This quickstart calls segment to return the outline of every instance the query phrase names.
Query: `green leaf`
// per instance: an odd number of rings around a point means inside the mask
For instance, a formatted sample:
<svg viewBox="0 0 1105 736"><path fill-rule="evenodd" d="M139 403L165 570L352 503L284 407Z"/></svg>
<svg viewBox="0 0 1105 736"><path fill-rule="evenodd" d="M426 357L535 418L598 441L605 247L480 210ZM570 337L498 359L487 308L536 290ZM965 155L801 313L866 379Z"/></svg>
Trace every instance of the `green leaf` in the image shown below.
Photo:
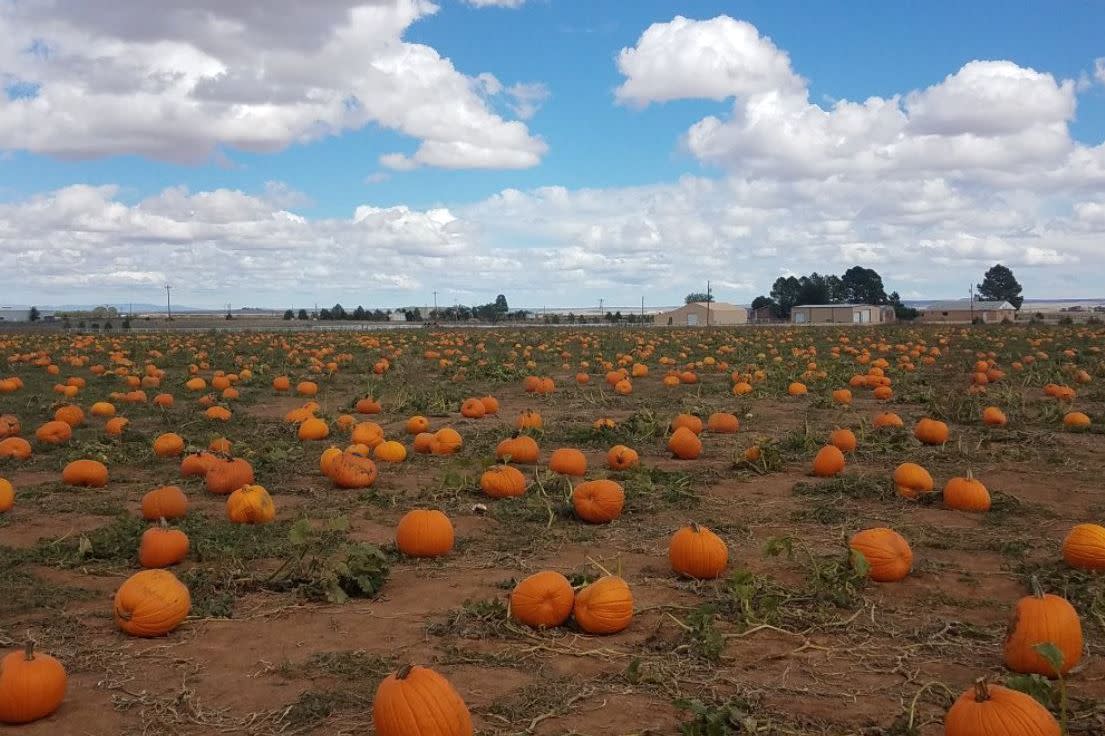
<svg viewBox="0 0 1105 736"><path fill-rule="evenodd" d="M329 521L328 528L329 531L338 532L346 532L349 528L349 521L347 516L344 515L340 515L333 518Z"/></svg>
<svg viewBox="0 0 1105 736"><path fill-rule="evenodd" d="M1053 707L1056 703L1058 694L1050 680L1040 674L1015 675L1005 679L1005 686L1029 695L1046 707Z"/></svg>
<svg viewBox="0 0 1105 736"><path fill-rule="evenodd" d="M1035 646L1034 650L1047 661L1052 666L1056 673L1061 672L1063 668L1064 656L1061 650L1053 642L1043 642Z"/></svg>
<svg viewBox="0 0 1105 736"><path fill-rule="evenodd" d="M870 570L870 565L863 553L858 550L850 549L849 560L850 564L857 577L867 578Z"/></svg>
<svg viewBox="0 0 1105 736"><path fill-rule="evenodd" d="M294 523L289 530L289 540L292 545L299 546L303 546L309 543L314 535L309 521L305 518L301 518Z"/></svg>

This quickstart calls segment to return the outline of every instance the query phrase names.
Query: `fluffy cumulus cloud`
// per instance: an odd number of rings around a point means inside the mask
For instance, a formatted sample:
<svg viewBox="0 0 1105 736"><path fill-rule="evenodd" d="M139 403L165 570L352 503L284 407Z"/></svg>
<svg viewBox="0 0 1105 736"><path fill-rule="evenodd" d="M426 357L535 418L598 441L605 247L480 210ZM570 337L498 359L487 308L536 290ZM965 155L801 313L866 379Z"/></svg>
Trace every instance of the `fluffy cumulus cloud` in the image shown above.
<svg viewBox="0 0 1105 736"><path fill-rule="evenodd" d="M0 95L0 148L79 158L130 153L177 161L202 160L220 146L262 153L373 124L403 133L419 142L411 164L455 168L525 168L539 164L547 146L520 121L501 118L489 105L484 75L468 77L431 47L402 40L407 27L438 9L429 0L324 0L308 3L285 0L242 0L231 3L201 0L178 3L119 3L112 0L31 0L0 5L0 68L8 95Z"/></svg>
<svg viewBox="0 0 1105 736"><path fill-rule="evenodd" d="M123 202L116 187L73 186L0 207L0 247L13 264L4 281L59 302L75 302L92 293L104 298L155 292L167 279L175 282L181 294L205 304L222 302L282 304L289 299L339 298L369 292L386 303L405 304L407 293L447 282L458 261L474 271L472 283L494 288L494 281L520 268L516 260L485 252L476 243L473 228L445 209L418 211L402 206L381 208L361 205L348 218L308 220L281 207L286 192L276 186L260 197L228 190L193 193L173 188L131 205Z"/></svg>
<svg viewBox="0 0 1105 736"><path fill-rule="evenodd" d="M364 204L342 218L310 219L295 213L307 203L292 188L272 183L257 193L171 189L136 203L114 188L76 186L0 205L0 249L15 267L8 284L61 301L57 288L84 287L107 298L153 289L166 277L206 286L183 298L204 304L356 301L395 306L426 300L433 289L475 302L505 291L515 306L608 304L671 303L713 279L723 301L748 302L782 274L841 271L857 263L880 270L888 287L908 297L954 297L997 260L1013 268L1031 296L1099 296L1105 272L1105 143L1076 141L1068 128L1076 113L1078 84L1005 60L973 61L922 88L884 97L816 104L785 52L750 24L724 17L705 21L679 19L649 27L616 61L625 78L615 95L629 115L648 115L647 105L687 97L718 100L719 112L696 122L681 136L684 147L708 172L650 186L580 189L550 186L524 191L510 188L476 202L451 201L430 210ZM386 154L379 163L397 172L432 162L486 161L501 154L480 139L433 132L441 102L426 85L423 147L415 154ZM439 59L437 65L479 118L488 95L513 100L520 119L544 97L544 90L503 83L489 74L463 78ZM422 6L407 3L408 16L396 17L393 3L354 10L391 20L390 29L343 20L303 22L308 36L327 40L359 28L407 47L397 36ZM231 32L220 24L179 46L165 46L150 59L199 52L221 61L237 53L221 46ZM130 53L146 42L173 43L164 30L101 17L90 21L130 38ZM273 87L242 84L282 111L302 104L290 71ZM318 46L270 20L274 65L289 50ZM143 79L153 89L183 83L169 73ZM165 144L137 119L128 134ZM392 76L395 100L420 98ZM66 74L110 75L111 65ZM429 52L408 49L392 59ZM469 121L483 132L487 117Z"/></svg>

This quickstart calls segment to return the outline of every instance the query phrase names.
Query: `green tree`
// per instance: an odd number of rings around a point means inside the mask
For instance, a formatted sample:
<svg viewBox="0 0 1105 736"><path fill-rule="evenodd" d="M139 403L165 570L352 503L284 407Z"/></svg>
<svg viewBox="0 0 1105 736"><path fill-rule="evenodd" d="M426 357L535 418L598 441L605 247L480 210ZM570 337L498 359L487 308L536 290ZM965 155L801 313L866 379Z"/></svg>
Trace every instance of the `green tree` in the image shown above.
<svg viewBox="0 0 1105 736"><path fill-rule="evenodd" d="M36 306L31 306L28 318L30 322L37 322L40 318L40 312Z"/></svg>
<svg viewBox="0 0 1105 736"><path fill-rule="evenodd" d="M792 307L796 305L802 285L797 276L778 277L771 288L770 297L778 306L778 317L789 319Z"/></svg>
<svg viewBox="0 0 1105 736"><path fill-rule="evenodd" d="M294 313L292 309L287 309L283 315L283 320L288 321L294 319Z"/></svg>
<svg viewBox="0 0 1105 736"><path fill-rule="evenodd" d="M504 294L498 294L494 303L495 310L501 314L506 314L509 310L507 299Z"/></svg>
<svg viewBox="0 0 1105 736"><path fill-rule="evenodd" d="M358 305L353 312L352 319L359 321L365 320L366 312L362 305Z"/></svg>
<svg viewBox="0 0 1105 736"><path fill-rule="evenodd" d="M297 317L298 320L309 320L309 315L305 309L301 308L298 312Z"/></svg>
<svg viewBox="0 0 1105 736"><path fill-rule="evenodd" d="M900 296L896 290L888 296L887 301L894 309L896 319L903 321L910 321L915 319L919 316L919 312L916 308L910 307L902 303Z"/></svg>
<svg viewBox="0 0 1105 736"><path fill-rule="evenodd" d="M713 302L714 298L712 294L708 294L703 292L693 292L685 296L685 304L689 304L699 302Z"/></svg>
<svg viewBox="0 0 1105 736"><path fill-rule="evenodd" d="M977 285L978 297L985 300L1008 301L1014 308L1019 310L1024 300L1021 295L1022 287L1016 279L1011 269L999 263L990 268L985 274L982 283Z"/></svg>
<svg viewBox="0 0 1105 736"><path fill-rule="evenodd" d="M843 291L842 300L851 303L879 305L888 303L888 299L881 276L875 270L857 266L853 266L846 271L840 280Z"/></svg>

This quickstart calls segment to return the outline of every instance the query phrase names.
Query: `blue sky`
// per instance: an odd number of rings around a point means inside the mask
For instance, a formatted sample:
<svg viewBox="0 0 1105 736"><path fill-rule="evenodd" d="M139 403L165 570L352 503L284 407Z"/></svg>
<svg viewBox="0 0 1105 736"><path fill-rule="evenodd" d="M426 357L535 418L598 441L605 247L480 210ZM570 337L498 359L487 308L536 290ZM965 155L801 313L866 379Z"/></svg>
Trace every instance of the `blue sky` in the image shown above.
<svg viewBox="0 0 1105 736"><path fill-rule="evenodd" d="M481 167L422 165L410 171L389 171L378 160L389 152L415 156L425 138L411 132L418 124L373 118L302 144L291 134L278 151L248 152L212 131L209 141L215 153L174 162L172 133L159 145L157 126L136 132L138 126L112 120L74 156L60 131L57 141L0 130L0 147L9 152L0 167L0 197L11 209L75 185L112 188L105 201L131 207L172 187L198 193L234 190L262 199L273 181L299 194L276 203L311 221L348 220L360 205L381 209L404 207L418 214L444 207L465 227L459 236L475 258L496 259L495 249L560 248L587 268L586 252L604 247L579 235L589 229L611 230L611 212L587 213L587 196L576 196L569 232L533 232L531 238L500 226L502 212L486 212L498 192L556 187L624 202L627 188L663 188L678 187L681 177L706 180L723 189L736 179L773 188L796 186L795 177L773 178L770 167L749 169L750 152L711 154L682 143L692 126L712 116L725 122L748 101L740 93L716 100L697 94L620 103L614 92L630 75L617 62L619 51L636 47L651 24L670 24L678 13L702 24L723 16L752 25L765 42L788 57L794 76L805 79L809 103L829 111L837 100L885 99L938 85L973 60L999 60L1049 76L1057 89L1065 79L1075 82L1076 111L1060 122L1070 143L1094 153L1105 139L1105 81L1094 80L1095 60L1105 56L1105 6L1091 3L1023 4L930 2L771 3L530 0L519 8L473 7L459 0L443 0L437 12L398 22L395 42L428 47L447 60L462 80L489 72L505 87L517 83L542 83L550 93L531 118L519 120L506 93L485 96L481 113L524 124L529 139L548 145L534 165ZM983 173L917 174L915 184L942 179L952 193L1001 203L986 223L961 222L937 239L946 259L960 253L973 269L990 256L1025 250L1009 242L1012 233L1030 226L1042 233L1050 215L1097 211L1092 177L1067 191L1033 191L1022 182L1027 172L1017 163L1017 183L995 183L998 165L985 164ZM114 273L146 274L115 280L119 288L88 285L90 298L110 298L135 284L149 286L168 268L203 268L187 257L188 244L174 239L151 245L138 268L133 255L115 255ZM604 289L624 298L648 290L668 300L678 298L684 279L667 289L658 264L656 284L648 283L648 268L626 280L612 272L573 288L571 276L540 298L585 301ZM1073 287L1086 246L1080 241L1068 250L1044 244L1022 264L1050 297ZM814 242L805 258L768 265L757 259L755 277L726 276L735 302L765 290L773 277L825 260ZM68 81L59 70L13 64L4 73L11 107L37 87L44 97ZM79 57L114 32L125 43L141 43L103 21L63 17L74 33L52 47ZM893 250L892 239L877 222L864 222L830 260ZM433 278L392 273L378 282L383 302L423 297ZM22 15L9 9L0 27L38 39L49 16ZM1021 210L1027 197L1039 213L1036 222L994 227L1002 209ZM935 274L899 290L921 296L948 296ZM171 29L164 36L210 53L209 40ZM619 255L593 265L614 270L641 245L613 245ZM46 294L81 282L71 278L34 285ZM526 216L542 219L543 196L535 195L526 204ZM740 53L724 36L715 36L719 54ZM218 302L209 284L196 288L196 299ZM143 139L131 149L104 140L132 136ZM786 248L765 248L764 257L786 261ZM295 26L274 31L295 47ZM928 224L908 237L918 240L938 233ZM240 242L226 248L248 261L252 257ZM1039 163L1041 173L1068 165L1057 160ZM73 117L82 115L80 100L69 100ZM714 214L719 204L713 200L697 205ZM852 205L852 211L871 211L871 201ZM823 186L840 172L819 172ZM87 49L72 40L87 31ZM21 58L16 47L0 60ZM394 84L400 87L408 81L398 72ZM359 63L374 63L369 51Z"/></svg>

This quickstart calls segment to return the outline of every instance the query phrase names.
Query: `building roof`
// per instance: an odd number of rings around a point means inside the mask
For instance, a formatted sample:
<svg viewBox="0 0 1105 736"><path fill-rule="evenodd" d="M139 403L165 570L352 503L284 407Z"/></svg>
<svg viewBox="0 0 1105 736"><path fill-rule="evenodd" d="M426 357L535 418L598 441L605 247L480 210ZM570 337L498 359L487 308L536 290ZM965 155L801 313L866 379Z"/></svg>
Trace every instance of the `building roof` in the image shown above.
<svg viewBox="0 0 1105 736"><path fill-rule="evenodd" d="M845 308L868 307L876 307L880 305L862 304L857 304L846 303L842 304L807 304L795 305L795 308L803 307L810 308Z"/></svg>
<svg viewBox="0 0 1105 736"><path fill-rule="evenodd" d="M980 311L993 310L1016 309L1009 302L1001 300L975 300L972 306L972 301L968 299L935 302L920 308L923 311L962 311L974 309Z"/></svg>
<svg viewBox="0 0 1105 736"><path fill-rule="evenodd" d="M673 312L688 306L699 306L703 308L708 308L712 311L722 312L731 311L748 311L748 307L719 302L691 302L674 308L667 311Z"/></svg>

